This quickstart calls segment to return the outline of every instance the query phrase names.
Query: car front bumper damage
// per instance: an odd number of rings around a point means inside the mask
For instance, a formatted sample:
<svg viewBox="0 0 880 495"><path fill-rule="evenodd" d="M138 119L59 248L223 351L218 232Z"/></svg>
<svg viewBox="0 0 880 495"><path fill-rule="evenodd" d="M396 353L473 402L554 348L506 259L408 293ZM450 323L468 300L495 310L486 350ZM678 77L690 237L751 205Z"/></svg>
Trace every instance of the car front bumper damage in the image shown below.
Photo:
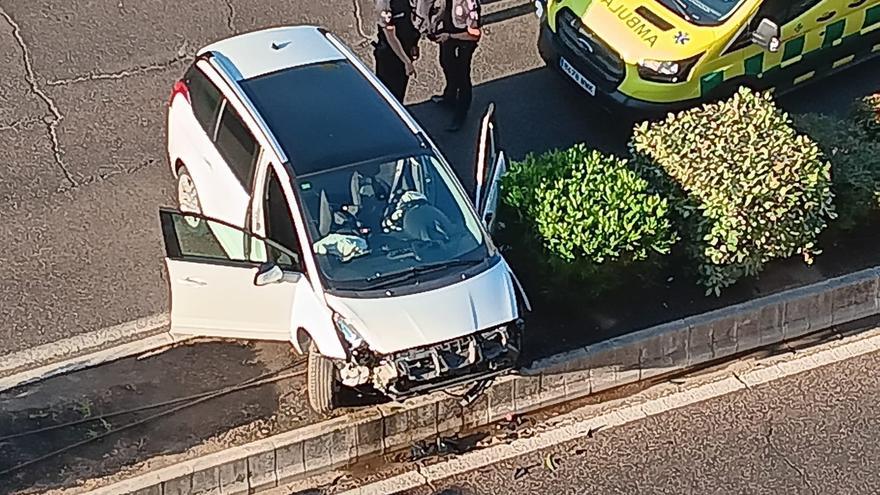
<svg viewBox="0 0 880 495"><path fill-rule="evenodd" d="M339 372L343 385L354 386L371 383L377 390L394 399L400 399L454 385L488 378L508 371L516 365L521 352L523 323L520 319L512 322L462 337L431 345L407 350L388 355L357 358L343 365Z"/></svg>

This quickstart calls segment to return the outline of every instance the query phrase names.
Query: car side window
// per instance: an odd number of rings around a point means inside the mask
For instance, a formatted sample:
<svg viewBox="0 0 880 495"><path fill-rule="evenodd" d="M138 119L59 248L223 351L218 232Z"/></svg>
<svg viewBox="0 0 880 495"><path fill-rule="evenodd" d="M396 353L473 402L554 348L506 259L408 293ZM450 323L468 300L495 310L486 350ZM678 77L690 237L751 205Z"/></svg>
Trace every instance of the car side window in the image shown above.
<svg viewBox="0 0 880 495"><path fill-rule="evenodd" d="M161 217L166 249L170 258L185 259L243 262L251 261L243 254L244 249L228 249L228 246L243 246L243 242L258 243L262 244L261 240L252 237L240 229L214 220L203 218L199 215L177 212L161 211Z"/></svg>
<svg viewBox="0 0 880 495"><path fill-rule="evenodd" d="M169 258L186 261L256 266L264 263L267 258L257 259L239 249L229 250L223 246L231 241L241 245L250 245L251 255L255 251L265 253L270 253L271 259L283 268L292 267L298 269L299 255L278 244L274 240L264 238L234 226L196 214L167 210L160 210L160 214L166 254Z"/></svg>
<svg viewBox="0 0 880 495"><path fill-rule="evenodd" d="M251 185L259 148L256 140L232 106L227 102L223 107L215 142L218 151L239 181L246 190L251 190Z"/></svg>
<svg viewBox="0 0 880 495"><path fill-rule="evenodd" d="M263 209L266 219L266 237L276 243L297 255L294 259L288 254L269 246L268 254L270 259L283 268L288 268L300 271L301 250L293 217L279 179L272 166L270 166L267 175L267 180L263 202Z"/></svg>
<svg viewBox="0 0 880 495"><path fill-rule="evenodd" d="M188 89L190 97L192 110L197 120L208 136L213 136L215 126L222 96L219 90L196 65L192 65L183 77Z"/></svg>

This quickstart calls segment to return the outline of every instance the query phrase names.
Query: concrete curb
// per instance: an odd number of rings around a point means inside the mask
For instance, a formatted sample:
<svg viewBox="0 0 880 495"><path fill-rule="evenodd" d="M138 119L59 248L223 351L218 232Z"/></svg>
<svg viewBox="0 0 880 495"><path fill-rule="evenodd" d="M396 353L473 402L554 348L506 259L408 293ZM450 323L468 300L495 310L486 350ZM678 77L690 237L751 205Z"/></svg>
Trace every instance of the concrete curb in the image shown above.
<svg viewBox="0 0 880 495"><path fill-rule="evenodd" d="M660 325L536 362L515 375L497 379L475 403L463 411L455 398L442 392L416 398L401 405L384 405L358 411L348 415L159 470L88 492L96 494L134 493L139 495L181 493L218 494L245 494L337 468L364 458L408 447L413 442L492 423L510 413L524 413L584 397L588 395L724 358L880 313L878 303L879 269L867 270Z"/></svg>
<svg viewBox="0 0 880 495"><path fill-rule="evenodd" d="M141 353L153 350L184 340L168 333L169 316L166 312L135 320L7 355L0 358L0 392L22 385Z"/></svg>

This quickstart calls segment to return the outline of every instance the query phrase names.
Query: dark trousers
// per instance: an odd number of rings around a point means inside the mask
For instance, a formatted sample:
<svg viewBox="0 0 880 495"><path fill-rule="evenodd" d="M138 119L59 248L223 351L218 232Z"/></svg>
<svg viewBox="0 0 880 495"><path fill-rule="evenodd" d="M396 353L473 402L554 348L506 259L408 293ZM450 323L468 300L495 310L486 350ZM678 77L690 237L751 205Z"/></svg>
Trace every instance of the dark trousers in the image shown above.
<svg viewBox="0 0 880 495"><path fill-rule="evenodd" d="M450 40L440 44L440 62L446 82L442 100L453 108L455 120L460 122L464 120L470 107L472 98L471 61L478 43L468 41Z"/></svg>
<svg viewBox="0 0 880 495"><path fill-rule="evenodd" d="M376 75L402 104L403 103L408 83L409 78L406 74L406 69L404 64L389 46L382 48L376 48L374 51Z"/></svg>

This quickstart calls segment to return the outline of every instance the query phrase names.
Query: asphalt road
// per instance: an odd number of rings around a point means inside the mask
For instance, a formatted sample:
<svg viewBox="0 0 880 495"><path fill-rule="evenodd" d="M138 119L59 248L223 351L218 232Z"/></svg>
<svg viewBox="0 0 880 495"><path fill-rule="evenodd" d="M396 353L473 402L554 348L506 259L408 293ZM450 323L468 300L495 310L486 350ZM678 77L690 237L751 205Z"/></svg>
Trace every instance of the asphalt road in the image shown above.
<svg viewBox="0 0 880 495"><path fill-rule="evenodd" d="M873 353L663 414L580 439L448 479L432 487L408 492L404 495L491 495L551 493L557 495L618 494L828 494L854 495L880 493L880 443L880 419L877 414L877 398L880 394L880 377L874 372L880 365L880 353ZM549 454L558 462L555 472L540 466ZM516 469L535 465L524 476L514 479Z"/></svg>
<svg viewBox="0 0 880 495"><path fill-rule="evenodd" d="M336 32L372 65L367 37L373 36L372 0L338 0L283 2L260 0L191 0L183 3L158 0L116 0L61 2L49 0L0 0L0 157L0 240L0 355L167 310L168 299L156 211L159 205L173 205L173 186L164 151L165 106L172 85L198 47L233 33L286 23L320 24ZM583 141L604 150L622 150L628 131L593 106L581 92L543 68L535 46L537 20L527 7L528 0L503 0L490 3L491 25L474 61L475 103L470 128L452 136L441 131L447 117L422 103L442 85L435 47L426 44L408 98L415 115L427 126L469 186L478 112L491 100L497 103L503 139L512 157ZM852 97L880 89L876 76L880 63L853 70L785 99L792 110L831 110L842 108Z"/></svg>

